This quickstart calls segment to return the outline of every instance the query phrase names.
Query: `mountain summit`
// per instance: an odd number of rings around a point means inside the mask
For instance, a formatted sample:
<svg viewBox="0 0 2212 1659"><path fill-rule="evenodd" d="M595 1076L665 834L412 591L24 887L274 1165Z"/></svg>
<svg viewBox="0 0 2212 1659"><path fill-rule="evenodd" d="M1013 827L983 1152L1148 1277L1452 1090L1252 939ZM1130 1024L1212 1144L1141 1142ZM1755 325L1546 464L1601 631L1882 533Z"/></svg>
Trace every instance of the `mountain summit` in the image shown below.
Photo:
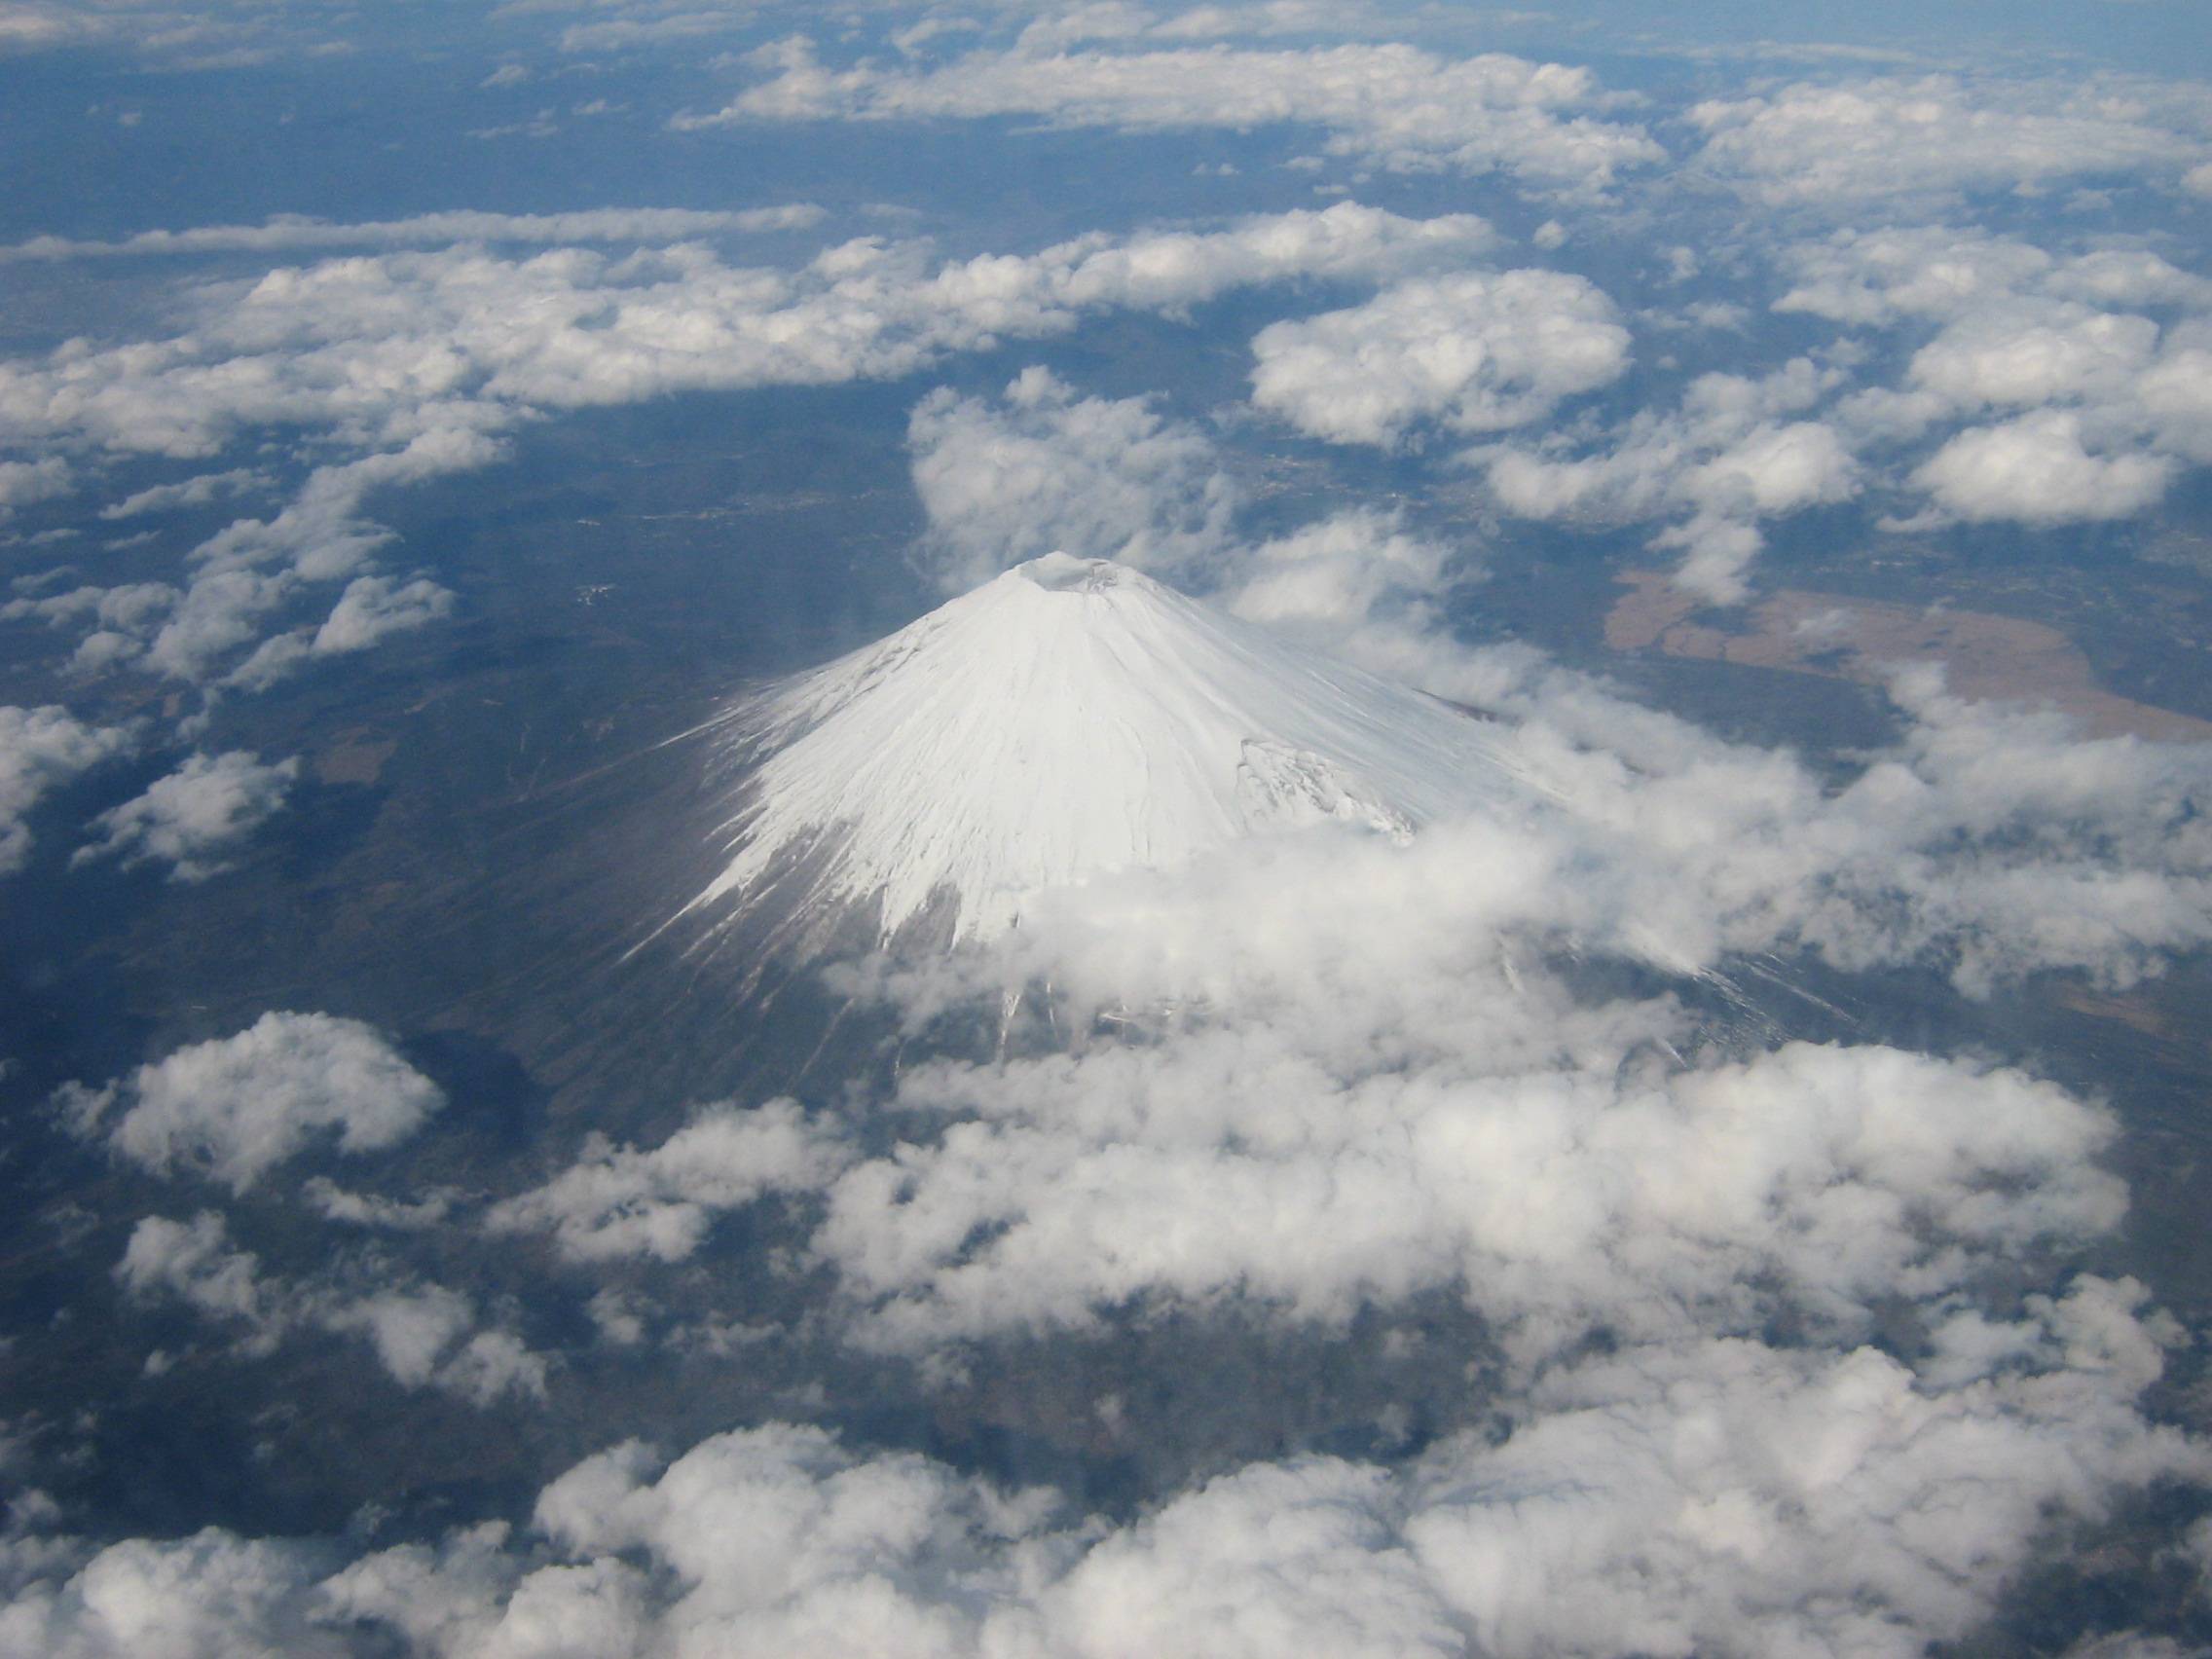
<svg viewBox="0 0 2212 1659"><path fill-rule="evenodd" d="M1427 819L1529 795L1483 719L1233 618L1112 561L1051 554L1013 569L876 644L771 690L731 712L727 742L746 768L719 835L729 862L686 909L771 907L802 925L872 905L881 940L934 922L956 941L1013 928L1035 894L1130 867L1170 867L1240 838L1335 820L1404 839Z"/></svg>

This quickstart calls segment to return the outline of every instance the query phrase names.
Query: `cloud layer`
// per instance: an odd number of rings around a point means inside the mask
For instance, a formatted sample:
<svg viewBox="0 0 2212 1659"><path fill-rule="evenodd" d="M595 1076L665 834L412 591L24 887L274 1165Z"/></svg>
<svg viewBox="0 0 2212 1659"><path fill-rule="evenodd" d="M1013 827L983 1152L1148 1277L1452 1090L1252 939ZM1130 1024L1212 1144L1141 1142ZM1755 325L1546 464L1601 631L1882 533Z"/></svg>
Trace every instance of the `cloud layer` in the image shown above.
<svg viewBox="0 0 2212 1659"><path fill-rule="evenodd" d="M1337 46L1294 51L1255 51L1223 46L1106 52L1039 49L975 53L924 73L864 64L840 71L821 64L812 42L796 36L755 55L770 75L713 115L678 117L682 128L831 118L874 120L1042 116L1063 125L1143 130L1294 124L1324 129L1331 150L1400 171L1507 172L1530 189L1584 196L1604 192L1619 172L1660 161L1665 154L1640 128L1600 118L1608 100L1589 71L1493 54L1453 60L1401 44Z"/></svg>
<svg viewBox="0 0 2212 1659"><path fill-rule="evenodd" d="M619 258L574 245L518 259L474 246L369 255L274 271L250 286L206 288L191 333L102 350L73 344L44 360L0 363L0 439L201 460L260 429L307 428L367 454L317 467L286 505L269 517L240 519L193 549L189 586L136 583L128 612L104 589L80 589L51 621L99 615L79 663L92 669L129 661L186 682L262 688L307 660L347 652L448 614L454 599L427 575L390 576L372 568L389 538L363 510L372 492L486 465L501 453L502 433L539 411L634 402L675 392L904 376L946 353L1065 332L1087 313L1118 308L1176 310L1240 286L1313 278L1371 280L1454 261L1492 239L1483 220L1459 214L1419 222L1344 203L1329 209L1249 217L1223 231L1088 235L1031 254L940 261L925 243L843 242L794 270L731 266L698 243L642 249ZM301 610L321 583L350 583L324 617L265 634L268 618ZM390 227L348 227L377 240L402 240ZM592 223L566 229L606 236L632 225ZM141 492L117 510L155 504Z"/></svg>
<svg viewBox="0 0 2212 1659"><path fill-rule="evenodd" d="M324 1542L246 1539L212 1528L188 1539L96 1544L60 1535L18 1541L0 1632L10 1650L94 1657L137 1652L157 1629L181 1651L336 1653L371 1638L436 1659L661 1655L716 1650L794 1656L854 1647L891 1655L1264 1655L1313 1642L1341 1654L1531 1655L1566 1650L1904 1655L1972 1629L2026 1553L2045 1513L2095 1516L2122 1487L2204 1470L2202 1452L2140 1422L2129 1403L2159 1368L2158 1337L2135 1318L2136 1287L2092 1279L1994 1334L2011 1356L2001 1368L1935 1385L1875 1352L1795 1357L1742 1342L1621 1353L1562 1375L1507 1434L1449 1439L1398 1471L1325 1456L1237 1469L1125 1526L1085 1525L1049 1492L1007 1492L911 1454L865 1455L813 1427L775 1422L704 1440L670 1462L633 1442L585 1459L540 1492L527 1535L494 1523L343 1560ZM1970 1514L1952 1500L1963 1484L1978 1494Z"/></svg>

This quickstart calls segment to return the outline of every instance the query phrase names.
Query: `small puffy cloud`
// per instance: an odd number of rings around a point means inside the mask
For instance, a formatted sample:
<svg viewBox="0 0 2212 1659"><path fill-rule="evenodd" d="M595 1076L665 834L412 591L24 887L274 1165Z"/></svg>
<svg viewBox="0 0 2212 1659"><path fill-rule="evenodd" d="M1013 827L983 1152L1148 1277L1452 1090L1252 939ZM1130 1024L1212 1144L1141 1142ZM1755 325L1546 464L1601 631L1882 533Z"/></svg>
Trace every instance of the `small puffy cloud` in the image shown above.
<svg viewBox="0 0 2212 1659"><path fill-rule="evenodd" d="M35 461L0 461L0 520L5 520L18 507L54 498L67 492L73 482L69 464L60 457L47 457Z"/></svg>
<svg viewBox="0 0 2212 1659"><path fill-rule="evenodd" d="M389 634L421 627L451 613L455 595L426 578L417 578L403 584L379 576L358 577L349 585L330 614L315 631L310 648L314 654L334 654L362 650Z"/></svg>
<svg viewBox="0 0 2212 1659"><path fill-rule="evenodd" d="M1721 451L1690 467L1680 488L1704 512L1716 516L1754 517L1788 513L1847 498L1856 491L1856 464L1835 429L1817 422L1798 422L1781 425L1763 424Z"/></svg>
<svg viewBox="0 0 2212 1659"><path fill-rule="evenodd" d="M381 575L364 575L352 579L326 619L317 627L269 637L227 676L223 683L263 690L309 659L363 651L389 635L424 627L453 613L457 596L425 576L401 583Z"/></svg>
<svg viewBox="0 0 2212 1659"><path fill-rule="evenodd" d="M1725 603L1741 599L1746 590L1742 572L1763 544L1757 521L1848 499L1858 492L1861 470L1838 431L1821 422L1761 424L1714 456L1690 463L1673 488L1696 509L1688 521L1653 537L1654 547L1681 547L1687 553L1674 579L1682 588Z"/></svg>
<svg viewBox="0 0 2212 1659"><path fill-rule="evenodd" d="M718 1214L778 1191L817 1189L849 1159L843 1147L818 1130L790 1101L774 1101L751 1111L724 1105L704 1109L684 1127L651 1150L615 1146L599 1135L588 1139L576 1162L541 1187L499 1202L489 1211L484 1222L491 1233L549 1232L562 1254L571 1261L593 1261L634 1254L674 1262L696 1251Z"/></svg>
<svg viewBox="0 0 2212 1659"><path fill-rule="evenodd" d="M1759 521L1852 498L1862 478L1847 433L1827 422L1804 418L1843 382L1843 372L1801 357L1761 378L1714 373L1693 380L1674 412L1641 411L1593 445L1581 434L1550 434L1532 443L1510 443L1469 451L1468 461L1482 467L1496 504L1517 516L1571 522L1620 523L1657 517L1677 519L1652 544L1688 550L1677 581L1719 603L1736 603L1747 591L1742 572L1763 544Z"/></svg>
<svg viewBox="0 0 2212 1659"><path fill-rule="evenodd" d="M459 1395L481 1408L490 1409L512 1396L543 1399L550 1366L545 1356L533 1350L514 1332L498 1329L476 1329L458 1346L427 1379L432 1384Z"/></svg>
<svg viewBox="0 0 2212 1659"><path fill-rule="evenodd" d="M2077 304L1985 308L1956 321L1914 356L1908 373L1912 382L1959 407L2033 407L2056 401L2121 395L2154 360L2160 333L2157 324L2144 316L2092 311Z"/></svg>
<svg viewBox="0 0 2212 1659"><path fill-rule="evenodd" d="M472 1311L463 1298L441 1287L423 1293L382 1292L346 1308L341 1317L347 1325L368 1334L386 1370L405 1384L419 1385L430 1378L440 1353L472 1322Z"/></svg>
<svg viewBox="0 0 2212 1659"><path fill-rule="evenodd" d="M1234 580L1224 596L1229 608L1241 617L1277 627L1312 632L1339 644L1394 601L1427 619L1423 603L1443 588L1452 552L1437 542L1407 532L1399 515L1353 509L1257 545L1235 566Z"/></svg>
<svg viewBox="0 0 2212 1659"><path fill-rule="evenodd" d="M797 120L984 119L1010 115L1041 116L1063 126L1140 130L1307 125L1328 129L1330 150L1400 171L1508 172L1529 189L1584 197L1603 194L1621 172L1663 160L1665 152L1639 127L1598 119L1610 101L1587 70L1493 54L1450 60L1402 44L1349 45L1285 52L1214 48L1112 52L977 51L930 71L827 68L805 39L792 39L753 55L770 76L711 116L678 118L680 128Z"/></svg>
<svg viewBox="0 0 2212 1659"><path fill-rule="evenodd" d="M145 1300L166 1297L182 1301L204 1314L248 1326L247 1352L270 1352L288 1319L281 1290L262 1275L257 1255L233 1248L221 1215L203 1211L188 1224L151 1216L136 1224L115 1275L130 1295Z"/></svg>
<svg viewBox="0 0 2212 1659"><path fill-rule="evenodd" d="M1201 432L1162 419L1146 399L1082 398L1043 368L1031 368L1011 385L999 404L940 390L915 407L909 424L913 481L931 524L921 555L947 590L963 590L1005 568L1054 550L1114 559L1161 573L1203 571L1228 542L1236 494Z"/></svg>
<svg viewBox="0 0 2212 1659"><path fill-rule="evenodd" d="M1337 442L1395 445L1418 423L1435 421L1459 433L1494 432L1543 419L1564 399L1612 383L1627 369L1630 340L1607 297L1582 276L1526 269L1497 275L1472 274L1397 284L1359 307L1267 327L1254 339L1253 403L1309 433Z"/></svg>
<svg viewBox="0 0 2212 1659"><path fill-rule="evenodd" d="M448 1287L399 1282L387 1267L371 1259L360 1274L378 1282L365 1290L331 1278L289 1280L263 1271L259 1255L234 1245L223 1216L203 1210L189 1224L150 1215L135 1226L114 1275L130 1298L145 1303L178 1302L212 1322L240 1331L236 1351L247 1357L265 1357L301 1330L365 1337L387 1375L405 1388L435 1387L488 1409L509 1395L543 1396L549 1366L512 1332L481 1324L472 1299Z"/></svg>
<svg viewBox="0 0 2212 1659"><path fill-rule="evenodd" d="M440 1192L412 1202L344 1190L326 1177L313 1177L301 1187L301 1196L312 1208L328 1220L355 1226L412 1231L437 1226L446 1220L453 1207L451 1195Z"/></svg>
<svg viewBox="0 0 2212 1659"><path fill-rule="evenodd" d="M1301 279L1356 280L1455 265L1493 246L1496 237L1485 219L1458 212L1412 221L1350 201L1322 210L1250 216L1217 232L1146 232L1120 241L1092 236L1065 245L1076 258L1066 281L1066 296L1072 303L1175 311L1234 288Z"/></svg>
<svg viewBox="0 0 2212 1659"><path fill-rule="evenodd" d="M365 1333L387 1374L407 1388L437 1385L487 1408L509 1393L542 1397L548 1365L509 1332L476 1329L476 1309L468 1298L444 1287L435 1285L410 1290L381 1290L355 1301L332 1303L318 1309L316 1318L325 1329Z"/></svg>
<svg viewBox="0 0 2212 1659"><path fill-rule="evenodd" d="M2201 325L2172 329L2159 359L2133 384L2133 396L2158 446L2175 456L2199 464L2212 463L2212 328Z"/></svg>
<svg viewBox="0 0 2212 1659"><path fill-rule="evenodd" d="M100 510L102 520L120 520L185 507L204 505L227 496L267 489L273 482L269 475L253 469L237 468L218 473L203 474L174 483L149 486Z"/></svg>
<svg viewBox="0 0 2212 1659"><path fill-rule="evenodd" d="M130 660L176 680L195 683L209 678L219 660L255 640L263 617L301 592L302 580L290 571L268 572L249 570L218 569L198 572L160 616L150 618L150 628L113 631L128 643L107 653L111 658ZM300 653L286 651L287 662ZM369 547L360 547L364 559Z"/></svg>
<svg viewBox="0 0 2212 1659"><path fill-rule="evenodd" d="M402 1142L445 1103L437 1085L415 1070L374 1027L326 1014L272 1012L237 1035L187 1046L96 1091L71 1084L60 1100L76 1133L104 1140L113 1152L160 1175L182 1169L201 1172L242 1193L271 1169L328 1134L342 1154L377 1151Z"/></svg>
<svg viewBox="0 0 2212 1659"><path fill-rule="evenodd" d="M150 862L167 866L171 881L198 882L228 868L227 855L282 809L300 771L297 757L267 765L250 753L236 751L214 756L193 755L175 771L154 782L143 793L100 814L91 822L100 838L76 851L73 865L114 856L128 869Z"/></svg>
<svg viewBox="0 0 2212 1659"><path fill-rule="evenodd" d="M806 1652L870 1633L869 1645L957 1651L974 1627L943 1596L951 1580L973 1572L977 1588L1009 1589L1007 1552L1055 1508L1048 1493L1002 1493L914 1454L857 1456L823 1430L777 1423L711 1438L665 1466L634 1442L587 1459L539 1493L533 1525L571 1558L588 1562L636 1549L671 1573L677 1604L666 1612L672 1628L691 1628L703 1646L739 1645L766 1652Z"/></svg>
<svg viewBox="0 0 2212 1659"><path fill-rule="evenodd" d="M128 728L89 726L56 705L32 709L0 705L0 876L22 868L33 843L26 820L39 801L55 787L108 759L129 752L134 742Z"/></svg>
<svg viewBox="0 0 2212 1659"><path fill-rule="evenodd" d="M2105 520L2129 516L2159 500L2173 475L2176 463L2166 457L2131 452L2098 453L2085 446L2083 422L2072 412L2042 411L2000 425L1968 429L1949 440L1914 473L1914 480L1947 512L1968 520L2012 520L2041 524Z"/></svg>

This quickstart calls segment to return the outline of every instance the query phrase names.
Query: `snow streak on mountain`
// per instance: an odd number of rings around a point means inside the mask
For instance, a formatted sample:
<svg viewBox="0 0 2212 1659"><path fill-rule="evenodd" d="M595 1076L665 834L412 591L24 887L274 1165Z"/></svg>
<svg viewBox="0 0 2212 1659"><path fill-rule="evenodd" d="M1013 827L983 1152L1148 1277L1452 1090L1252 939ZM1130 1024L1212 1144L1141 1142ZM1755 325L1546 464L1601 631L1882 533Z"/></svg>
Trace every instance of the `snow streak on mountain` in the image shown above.
<svg viewBox="0 0 2212 1659"><path fill-rule="evenodd" d="M1440 815L1528 803L1536 797L1483 719L1229 617L1128 568L1056 552L1014 568L879 643L781 686L732 712L729 744L749 769L719 833L728 863L686 909L728 905L734 915L772 897L790 915L813 919L872 905L883 941L915 925L947 924L953 941L1014 928L1035 895L1121 869L1174 866L1238 838L1333 821L1402 838Z"/></svg>

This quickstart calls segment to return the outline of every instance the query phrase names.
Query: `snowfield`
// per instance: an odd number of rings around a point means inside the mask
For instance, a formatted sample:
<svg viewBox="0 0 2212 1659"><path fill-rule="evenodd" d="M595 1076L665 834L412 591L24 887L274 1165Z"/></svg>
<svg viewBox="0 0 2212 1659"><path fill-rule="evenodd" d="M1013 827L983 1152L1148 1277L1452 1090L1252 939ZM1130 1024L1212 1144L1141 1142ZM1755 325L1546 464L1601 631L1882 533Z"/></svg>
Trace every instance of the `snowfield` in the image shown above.
<svg viewBox="0 0 2212 1659"><path fill-rule="evenodd" d="M1486 721L1423 694L1277 638L1113 562L1053 553L1014 568L875 645L783 685L732 712L728 743L752 766L719 831L729 862L686 909L745 904L790 878L804 882L803 910L875 903L886 941L931 907L950 903L955 941L1013 929L1035 895L1131 867L1168 868L1237 839L1335 821L1403 839L1439 816L1530 802L1543 792L1525 778Z"/></svg>

